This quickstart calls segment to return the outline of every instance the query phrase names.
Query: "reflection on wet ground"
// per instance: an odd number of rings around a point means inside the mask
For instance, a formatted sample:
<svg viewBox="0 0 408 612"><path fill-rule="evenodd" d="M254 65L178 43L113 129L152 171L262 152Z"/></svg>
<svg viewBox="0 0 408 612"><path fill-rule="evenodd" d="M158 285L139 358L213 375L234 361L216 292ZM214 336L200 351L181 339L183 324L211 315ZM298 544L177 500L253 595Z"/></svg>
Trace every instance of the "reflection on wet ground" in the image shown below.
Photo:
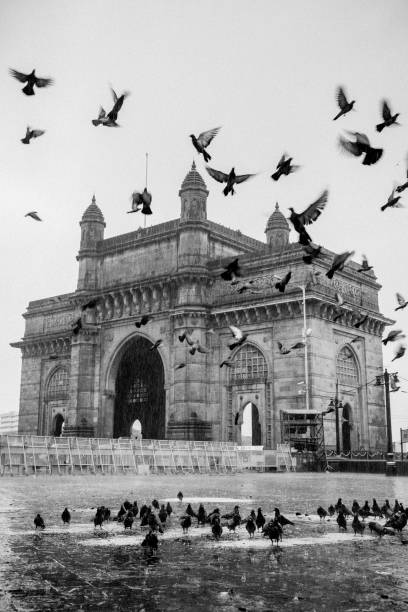
<svg viewBox="0 0 408 612"><path fill-rule="evenodd" d="M408 480L371 475L305 474L246 474L231 475L71 476L3 477L0 481L0 610L43 611L75 610L194 611L331 611L408 610L408 546L403 546L398 536L385 537L380 540L372 535L353 536L350 524L347 533L339 533L335 519L321 524L316 514L317 505L327 506L339 497L349 506L355 497L361 503L376 497L380 504L387 498L393 503L395 498L408 505ZM251 542L243 525L235 533L224 533L219 543L214 540L209 527L197 527L195 519L188 535L183 535L178 519L190 501L195 510L201 500L208 511L217 506L226 513L237 503L243 518L260 506L269 518L276 506L296 524L284 528L283 541L278 548L258 532ZM124 500L150 503L154 497L165 503L169 498L175 512L160 541L156 557L148 553L140 546L145 532L136 520L131 532L124 532L123 524L111 522L95 530L92 521L96 506L105 505L115 514ZM44 517L46 530L34 532L33 518L38 511ZM71 526L63 526L60 516L65 505L72 513ZM175 497L180 489L185 495L182 505Z"/></svg>

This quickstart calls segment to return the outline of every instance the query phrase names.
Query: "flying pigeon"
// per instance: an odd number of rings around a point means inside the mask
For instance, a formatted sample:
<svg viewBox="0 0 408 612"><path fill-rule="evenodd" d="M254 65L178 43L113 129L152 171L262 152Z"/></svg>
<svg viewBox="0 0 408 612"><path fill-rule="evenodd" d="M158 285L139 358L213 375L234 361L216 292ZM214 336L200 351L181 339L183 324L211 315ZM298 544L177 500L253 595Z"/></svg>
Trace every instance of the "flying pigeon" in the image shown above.
<svg viewBox="0 0 408 612"><path fill-rule="evenodd" d="M333 318L333 322L335 322L340 318L343 316L344 312L342 308L341 308L344 304L344 300L342 296L339 292L336 292L335 295L336 301L338 306L336 307L335 311L335 315Z"/></svg>
<svg viewBox="0 0 408 612"><path fill-rule="evenodd" d="M201 132L197 139L193 133L190 136L193 145L199 154L201 153L203 155L205 163L211 160L211 157L207 151L205 150L211 142L221 128L219 127L206 131L202 133Z"/></svg>
<svg viewBox="0 0 408 612"><path fill-rule="evenodd" d="M201 345L199 340L198 339L194 341L189 351L191 353L190 354L194 355L196 351L200 353L208 353L209 351L207 348Z"/></svg>
<svg viewBox="0 0 408 612"><path fill-rule="evenodd" d="M97 305L99 301L97 298L89 301L83 305L82 304L81 310L84 311L88 309L94 309Z"/></svg>
<svg viewBox="0 0 408 612"><path fill-rule="evenodd" d="M227 184L223 191L224 195L226 196L230 193L234 196L234 185L239 184L256 175L253 174L237 175L236 176L234 166L228 175L222 172L206 166L206 169L212 178L221 183L227 183Z"/></svg>
<svg viewBox="0 0 408 612"><path fill-rule="evenodd" d="M282 343L278 341L277 343L280 354L285 355L290 353L291 351L291 350L285 347Z"/></svg>
<svg viewBox="0 0 408 612"><path fill-rule="evenodd" d="M183 340L186 340L187 344L191 346L194 344L194 341L192 337L189 332L185 331L180 335L178 336L179 340L181 343L185 341Z"/></svg>
<svg viewBox="0 0 408 612"><path fill-rule="evenodd" d="M362 324L368 319L368 313L364 314L364 315L358 311L355 311L355 313L358 317L357 321L352 326L358 329L359 329Z"/></svg>
<svg viewBox="0 0 408 612"><path fill-rule="evenodd" d="M343 88L340 85L337 90L336 98L341 111L335 116L333 120L337 120L341 116L346 114L354 108L355 101L348 102Z"/></svg>
<svg viewBox="0 0 408 612"><path fill-rule="evenodd" d="M405 354L406 348L405 346L401 344L397 349L392 360L390 361L393 361L397 359L402 357Z"/></svg>
<svg viewBox="0 0 408 612"><path fill-rule="evenodd" d="M299 242L306 246L313 241L307 232L304 226L310 224L317 220L324 208L328 199L328 190L325 190L316 201L311 204L301 213L296 213L292 207L288 207L291 212L289 219L292 223L294 228L299 234Z"/></svg>
<svg viewBox="0 0 408 612"><path fill-rule="evenodd" d="M30 217L35 220L37 221L41 221L43 220L39 217L37 212L35 211L30 211L23 216L28 217Z"/></svg>
<svg viewBox="0 0 408 612"><path fill-rule="evenodd" d="M158 340L148 349L152 351L153 350L157 348L162 344L163 340L161 339Z"/></svg>
<svg viewBox="0 0 408 612"><path fill-rule="evenodd" d="M396 297L399 305L396 309L395 307L395 311L402 309L404 309L407 305L408 303L400 293L396 293Z"/></svg>
<svg viewBox="0 0 408 612"><path fill-rule="evenodd" d="M400 193L406 189L407 187L408 189L408 180L406 182L396 188L396 190L399 194ZM407 158L407 163L406 178L408 179L408 155Z"/></svg>
<svg viewBox="0 0 408 612"><path fill-rule="evenodd" d="M78 335L79 332L82 328L82 320L83 319L79 318L72 324L72 331L74 335Z"/></svg>
<svg viewBox="0 0 408 612"><path fill-rule="evenodd" d="M348 259L354 255L355 251L347 252L347 251L340 254L335 255L330 270L325 274L329 279L333 278L335 272L343 270L344 266Z"/></svg>
<svg viewBox="0 0 408 612"><path fill-rule="evenodd" d="M387 208L390 207L399 208L403 206L397 202L400 200L400 196L396 196L395 198L394 193L395 191L394 188L388 198L387 202L383 205L381 207L381 211L383 211Z"/></svg>
<svg viewBox="0 0 408 612"><path fill-rule="evenodd" d="M181 363L179 364L175 367L175 370L181 369L187 366L186 365L185 363Z"/></svg>
<svg viewBox="0 0 408 612"><path fill-rule="evenodd" d="M399 339L401 339L405 338L405 336L402 332L402 330L391 330L386 338L383 339L382 342L385 346L389 342L393 342Z"/></svg>
<svg viewBox="0 0 408 612"><path fill-rule="evenodd" d="M306 254L303 257L303 259L304 263L308 264L312 264L314 259L315 259L320 255L322 248L321 246L313 247L311 242L310 244L304 245L304 250Z"/></svg>
<svg viewBox="0 0 408 612"><path fill-rule="evenodd" d="M360 336L355 336L351 341L351 343L355 343L363 338ZM350 352L349 358L352 358L353 356L352 352L351 354Z"/></svg>
<svg viewBox="0 0 408 612"><path fill-rule="evenodd" d="M275 285L275 288L279 290L282 294L285 290L285 289L291 278L291 276L292 274L290 270L284 277L284 278L279 280ZM276 277L279 278L281 277Z"/></svg>
<svg viewBox="0 0 408 612"><path fill-rule="evenodd" d="M367 272L373 269L373 266L369 266L367 257L363 254L362 255L362 261L360 269L359 268L358 272Z"/></svg>
<svg viewBox="0 0 408 612"><path fill-rule="evenodd" d="M383 123L377 124L376 127L377 131L380 132L386 127L393 125L401 125L396 121L400 113L396 113L395 115L392 115L388 102L384 100L382 103L382 113Z"/></svg>
<svg viewBox="0 0 408 612"><path fill-rule="evenodd" d="M135 322L135 326L138 328L139 328L143 325L145 325L149 322L150 318L149 316L145 315L143 315L140 320L140 321Z"/></svg>
<svg viewBox="0 0 408 612"><path fill-rule="evenodd" d="M286 158L284 153L281 158L276 167L277 171L271 175L271 178L276 181L283 175L288 175L296 171L300 167L295 165L291 165L292 159L294 158L290 157Z"/></svg>
<svg viewBox="0 0 408 612"><path fill-rule="evenodd" d="M54 82L52 78L40 78L35 75L35 69L29 74L25 74L18 71L14 69L10 68L9 71L11 75L19 81L23 83L27 83L22 90L27 96L35 95L34 86L41 88L49 86Z"/></svg>
<svg viewBox="0 0 408 612"><path fill-rule="evenodd" d="M120 111L123 105L124 100L130 95L130 92L125 91L120 97L118 97L115 91L111 87L111 91L114 101L114 105L112 109L107 115L108 119L114 123L116 123L119 111Z"/></svg>
<svg viewBox="0 0 408 612"><path fill-rule="evenodd" d="M232 367L233 365L233 361L229 359L227 359L223 361L222 362L220 365L220 369L221 368L224 366L228 367Z"/></svg>
<svg viewBox="0 0 408 612"><path fill-rule="evenodd" d="M43 130L34 130L36 129L31 130L30 127L27 127L26 132L26 134L24 138L20 139L22 143L26 144L30 144L30 140L33 138L36 138L44 134L46 132Z"/></svg>
<svg viewBox="0 0 408 612"><path fill-rule="evenodd" d="M237 347L243 344L247 338L249 334L245 334L237 327L230 325L229 328L235 340L228 344L231 351L232 350Z"/></svg>
<svg viewBox="0 0 408 612"><path fill-rule="evenodd" d="M356 132L347 132L351 135L355 137L356 141L355 143L340 136L339 141L340 146L347 152L355 156L360 156L365 154L362 164L365 165L371 165L376 163L382 157L383 149L378 149L370 147L370 142L368 138L365 134Z"/></svg>
<svg viewBox="0 0 408 612"><path fill-rule="evenodd" d="M236 278L241 276L241 272L238 261L238 257L226 266L225 271L221 273L221 278L222 276L223 280L230 281L234 281Z"/></svg>
<svg viewBox="0 0 408 612"><path fill-rule="evenodd" d="M95 126L104 125L108 127L118 127L120 126L116 123L111 121L106 115L104 108L100 106L98 117L97 119L92 119L92 124Z"/></svg>
<svg viewBox="0 0 408 612"><path fill-rule="evenodd" d="M141 209L143 205L143 203L141 195L139 192L133 192L130 198L131 200L131 210L126 212L129 213L127 214L139 212Z"/></svg>

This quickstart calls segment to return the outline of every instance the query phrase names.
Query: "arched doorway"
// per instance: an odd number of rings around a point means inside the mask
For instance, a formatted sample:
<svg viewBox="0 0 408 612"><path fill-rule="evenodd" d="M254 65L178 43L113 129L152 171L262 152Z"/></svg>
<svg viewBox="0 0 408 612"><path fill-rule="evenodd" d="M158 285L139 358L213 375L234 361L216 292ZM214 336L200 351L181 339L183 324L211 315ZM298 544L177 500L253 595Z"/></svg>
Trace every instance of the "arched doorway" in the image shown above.
<svg viewBox="0 0 408 612"><path fill-rule="evenodd" d="M345 404L343 408L342 415L342 451L347 454L351 449L351 444L350 429L351 431L350 420L351 410L349 404Z"/></svg>
<svg viewBox="0 0 408 612"><path fill-rule="evenodd" d="M257 406L250 402L245 407L242 412L241 435L241 444L244 446L248 445L257 446L262 445L261 428L259 417L259 412Z"/></svg>
<svg viewBox="0 0 408 612"><path fill-rule="evenodd" d="M164 370L161 358L158 351L151 342L142 336L139 336L130 341L122 356L117 373L115 387L115 399L113 433L113 437L130 437L131 428L136 419L140 421L144 439L163 439L165 434L165 407Z"/></svg>
<svg viewBox="0 0 408 612"><path fill-rule="evenodd" d="M130 434L132 438L137 439L141 439L142 437L142 427L141 423L139 419L136 419L132 425L131 427Z"/></svg>
<svg viewBox="0 0 408 612"><path fill-rule="evenodd" d="M55 437L60 437L62 432L62 429L64 421L64 417L59 413L57 414L56 414L53 420L52 431L52 435Z"/></svg>

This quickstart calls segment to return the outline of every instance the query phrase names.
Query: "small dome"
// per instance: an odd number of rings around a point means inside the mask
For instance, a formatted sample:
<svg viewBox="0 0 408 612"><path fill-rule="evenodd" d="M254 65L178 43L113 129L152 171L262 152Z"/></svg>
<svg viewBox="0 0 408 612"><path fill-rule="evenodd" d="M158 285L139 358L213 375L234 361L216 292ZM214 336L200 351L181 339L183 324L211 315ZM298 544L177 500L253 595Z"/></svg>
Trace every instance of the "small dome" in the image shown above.
<svg viewBox="0 0 408 612"><path fill-rule="evenodd" d="M200 189L207 190L206 185L202 177L196 169L195 161L193 161L192 167L185 177L181 186L181 191L189 189Z"/></svg>
<svg viewBox="0 0 408 612"><path fill-rule="evenodd" d="M265 232L272 230L285 230L289 231L290 229L289 225L284 215L279 209L278 202L275 206L275 211L271 214L268 220Z"/></svg>
<svg viewBox="0 0 408 612"><path fill-rule="evenodd" d="M99 222L105 224L104 218L102 213L100 209L96 203L95 195L93 195L91 204L88 207L83 214L81 222Z"/></svg>

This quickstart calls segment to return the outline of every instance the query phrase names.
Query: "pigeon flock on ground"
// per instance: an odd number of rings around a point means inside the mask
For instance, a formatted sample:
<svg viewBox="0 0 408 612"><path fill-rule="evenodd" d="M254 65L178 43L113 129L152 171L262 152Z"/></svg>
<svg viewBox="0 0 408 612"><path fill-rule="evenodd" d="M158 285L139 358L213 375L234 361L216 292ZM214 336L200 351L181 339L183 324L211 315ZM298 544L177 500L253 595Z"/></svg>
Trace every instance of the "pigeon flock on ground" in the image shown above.
<svg viewBox="0 0 408 612"><path fill-rule="evenodd" d="M314 244L312 238L306 228L318 220L325 208L328 201L329 192L326 188L319 197L301 212L296 212L293 207L289 207L290 214L289 219L298 236L298 240L304 250L303 262L308 266L320 256L322 247ZM353 140L339 136L339 148L352 156L361 157L363 166L377 164L383 155L384 149L372 146L366 134L348 131ZM237 257L225 269L221 276L224 281L230 283L237 293L263 293L252 278L243 280ZM96 127L120 127L117 122L119 112L130 93L126 90L119 97L111 87L113 99L112 109L107 113L101 105L97 119L92 119L91 123ZM237 175L234 167L227 173L206 165L206 170L214 180L225 185L223 191L224 195L234 195L236 186L255 176L255 173ZM35 89L43 89L55 83L52 78L38 77L33 69L31 73L24 73L10 68L10 75L25 85L21 91L28 96L36 95ZM211 156L207 149L222 128L217 127L200 133L197 137L190 133L191 143L198 154L203 156L205 164L211 160ZM151 209L152 197L146 186L142 192L136 191L131 194L131 210L127 213L153 214ZM393 113L388 101L382 100L381 115L382 121L375 126L377 132L381 133L384 129L399 125L398 121L399 113ZM276 169L269 177L276 181L298 170L300 166L292 164L293 158L284 153L277 164ZM339 85L336 95L339 110L332 120L337 120L355 110L355 100L348 101L344 88ZM400 195L408 186L408 166L405 183L393 188L387 200L379 208L383 212L390 208L401 208ZM341 270L356 251L350 250L334 256L331 266L325 275L330 279ZM181 343L186 341L191 355L198 353L206 353L210 350L203 346L188 330L179 338ZM248 336L235 326L229 326L232 336L229 346L231 351L245 342ZM21 142L28 145L31 141L45 134L45 130L28 128ZM347 311L343 308L346 303L342 295L336 292L337 305L334 321L339 320ZM278 282L273 286L283 294L291 278L291 272L289 269L283 278L277 277ZM292 350L297 350L305 346L304 340L286 348L278 341L279 354L286 355ZM357 330L368 317L368 312L361 312L354 308L358 318L354 326ZM364 254L359 272L363 274L372 270L367 258ZM405 354L406 348L404 344L399 344L396 349L392 361L400 358ZM396 311L404 309L408 303L401 294L397 292L396 296L398 304ZM80 317L72 323L73 335L78 334L82 327L82 318ZM395 334L391 332L383 344L405 338L402 333ZM28 211L25 216L37 221L43 221L37 211ZM139 328L149 322L149 317L145 314L135 326ZM95 308L98 303L96 299L84 306L82 310ZM219 366L233 367L232 361L226 358ZM159 338L151 348L157 348L163 341ZM185 362L176 364L175 368L179 369L185 366ZM319 272L312 272L311 276L316 277Z"/></svg>
<svg viewBox="0 0 408 612"><path fill-rule="evenodd" d="M175 512L168 500L166 505L154 498L150 504L143 503L139 508L137 501L132 503L127 500L122 503L116 515L112 517L111 510L103 505L98 507L92 521L95 528L103 529L103 525L111 520L123 523L124 531L131 531L139 514L141 534L146 533L141 545L155 555L159 542L159 534L163 534L169 525L174 526L174 519L179 523L183 534L187 536L194 520L196 527L210 526L212 536L218 542L224 533L235 533L240 526L244 525L250 539L254 539L256 533L260 533L278 546L282 540L285 527L292 527L312 518L309 513L295 512L292 520L284 516L276 506L273 511L273 516L269 517L265 516L261 507L250 510L248 516L240 516L240 505L235 505L232 511L222 511L217 507L208 512L201 502L195 512L190 502L184 511ZM363 536L366 528L379 537L399 535L402 545L408 544L408 540L401 534L407 523L408 508L396 499L392 508L387 498L381 508L374 497L371 506L367 499L362 506L354 499L350 510L339 497L337 504L332 504L326 509L319 505L316 514L320 522L336 520L339 531L347 532L350 526L354 534ZM45 530L46 526L43 518L38 512L34 519L35 529ZM62 523L69 526L72 516L66 506L61 515ZM181 506L184 495L180 490L176 496Z"/></svg>

